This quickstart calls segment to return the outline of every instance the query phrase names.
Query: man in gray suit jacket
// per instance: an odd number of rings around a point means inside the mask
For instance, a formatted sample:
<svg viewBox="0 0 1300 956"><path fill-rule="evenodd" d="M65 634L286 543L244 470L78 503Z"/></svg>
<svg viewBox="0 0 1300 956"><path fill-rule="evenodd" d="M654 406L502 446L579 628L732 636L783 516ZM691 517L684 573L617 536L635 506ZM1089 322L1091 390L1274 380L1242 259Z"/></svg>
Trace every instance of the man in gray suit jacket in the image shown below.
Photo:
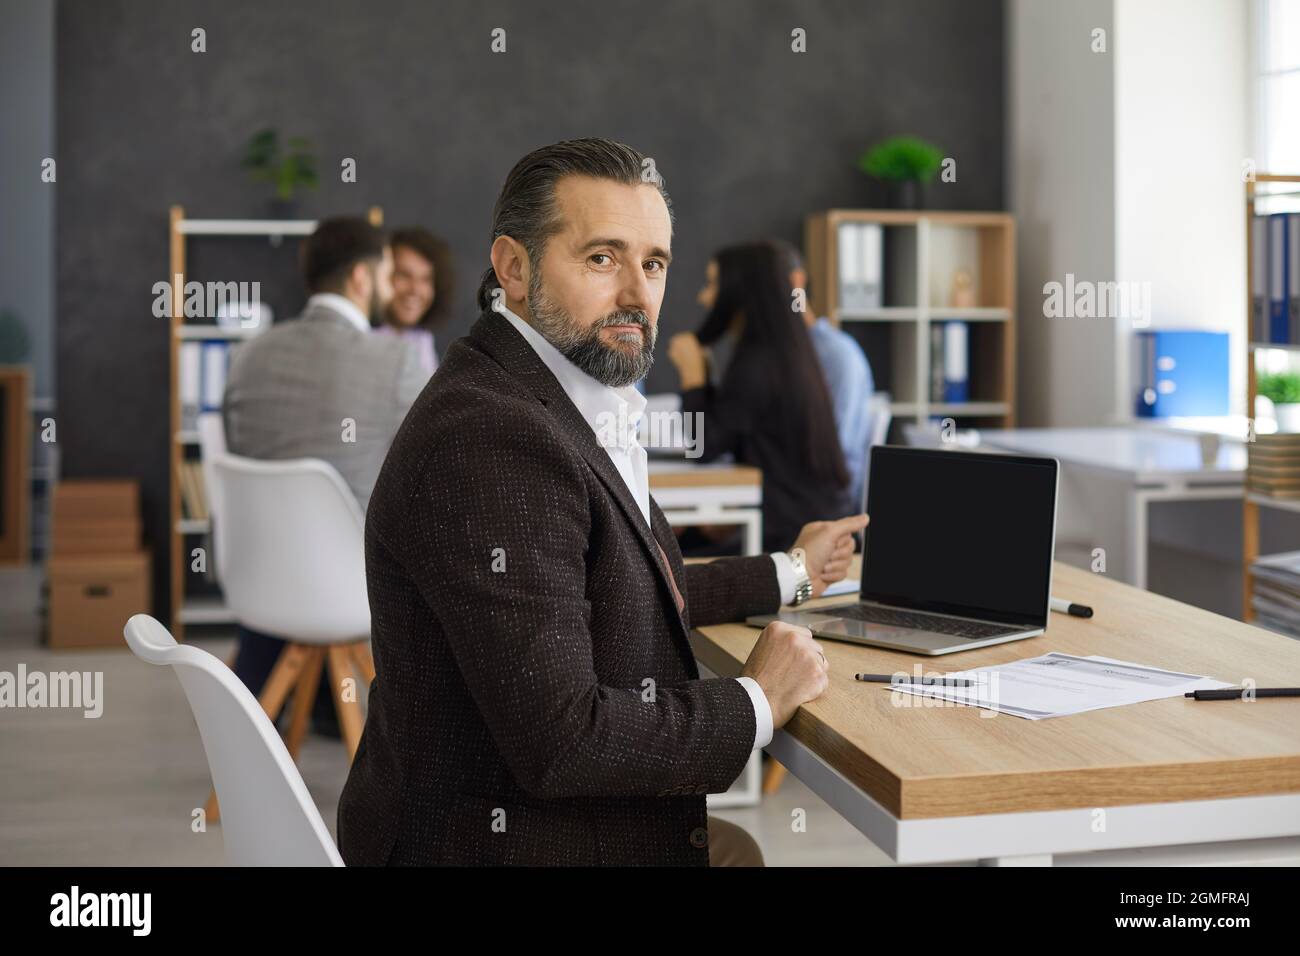
<svg viewBox="0 0 1300 956"><path fill-rule="evenodd" d="M391 297L391 253L382 232L359 217L323 220L301 249L304 277L311 296L300 319L282 323L240 346L231 366L223 402L223 416L228 448L233 454L258 459L319 458L336 467L365 512L371 492L393 437L428 378L414 349L400 339L371 335L369 319L382 313ZM284 645L280 639L242 628L234 671L255 694L259 692ZM317 695L316 724L328 726L333 708L327 686Z"/></svg>
<svg viewBox="0 0 1300 956"><path fill-rule="evenodd" d="M303 247L303 268L311 296L300 320L280 324L240 347L231 366L223 404L226 439L232 453L250 458L280 460L307 457L325 460L338 470L365 511L375 481L394 434L428 378L414 350L398 339L370 334L370 318L385 307L391 296L391 256L382 233L364 220L340 218L323 222Z"/></svg>

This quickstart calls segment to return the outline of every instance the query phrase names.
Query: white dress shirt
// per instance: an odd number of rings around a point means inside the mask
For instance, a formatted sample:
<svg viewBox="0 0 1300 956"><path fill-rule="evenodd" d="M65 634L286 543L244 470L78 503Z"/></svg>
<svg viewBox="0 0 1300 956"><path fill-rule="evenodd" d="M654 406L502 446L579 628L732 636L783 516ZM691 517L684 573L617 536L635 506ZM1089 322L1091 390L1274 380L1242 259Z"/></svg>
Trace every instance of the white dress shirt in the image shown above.
<svg viewBox="0 0 1300 956"><path fill-rule="evenodd" d="M573 364L539 332L508 308L498 296L493 305L527 341L554 375L579 412L591 427L627 486L649 528L650 522L647 454L637 440L637 426L646 406L646 398L631 385L617 388L604 385ZM760 685L751 677L738 677L754 705L756 724L755 749L767 746L773 737L773 721L769 703ZM783 605L794 599L797 582L789 556L780 552L770 555L774 562Z"/></svg>
<svg viewBox="0 0 1300 956"><path fill-rule="evenodd" d="M321 305L341 314L345 317L361 331L369 332L371 328L369 321L363 312L349 299L342 295L334 293L315 293L308 299L304 312L316 305Z"/></svg>

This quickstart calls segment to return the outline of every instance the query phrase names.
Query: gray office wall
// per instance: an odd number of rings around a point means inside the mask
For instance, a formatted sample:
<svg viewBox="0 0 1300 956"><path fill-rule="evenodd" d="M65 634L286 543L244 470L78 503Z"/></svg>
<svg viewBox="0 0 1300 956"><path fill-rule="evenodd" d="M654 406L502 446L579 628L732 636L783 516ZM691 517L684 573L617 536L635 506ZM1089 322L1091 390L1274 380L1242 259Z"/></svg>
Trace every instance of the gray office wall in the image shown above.
<svg viewBox="0 0 1300 956"><path fill-rule="evenodd" d="M35 396L43 398L53 394L54 314L54 228L56 184L41 182L43 160L55 157L54 128L54 7L50 0L7 0L0 12L0 171L0 310L12 310L26 330L29 349L26 361L33 369Z"/></svg>
<svg viewBox="0 0 1300 956"><path fill-rule="evenodd" d="M665 337L699 322L694 299L710 251L732 241L771 235L800 240L804 214L821 208L884 206L886 194L853 167L859 150L886 135L908 132L933 140L957 161L957 182L931 188L931 204L954 209L1003 208L1002 4L997 0L922 0L575 2L375 2L61 0L57 19L59 424L65 475L137 474L143 479L147 534L157 551L158 610L166 614L167 324L150 313L152 283L167 277L167 206L181 202L192 217L260 216L267 197L239 168L242 143L267 124L314 140L322 165L323 187L302 206L305 217L384 206L388 224L425 223L452 243L461 276L454 317L439 345L469 328L477 276L486 264L491 207L506 171L529 148L564 138L599 134L628 141L655 159L676 203L674 261L660 331ZM264 281L264 295L283 317L301 305L290 244L273 251L263 240L192 242L197 278ZM676 383L662 354L648 385L655 391ZM347 156L357 161L358 183L342 184L338 164ZM491 30L506 29L506 53L490 53ZM790 51L794 28L806 30L807 54ZM206 30L206 53L190 51L194 28Z"/></svg>

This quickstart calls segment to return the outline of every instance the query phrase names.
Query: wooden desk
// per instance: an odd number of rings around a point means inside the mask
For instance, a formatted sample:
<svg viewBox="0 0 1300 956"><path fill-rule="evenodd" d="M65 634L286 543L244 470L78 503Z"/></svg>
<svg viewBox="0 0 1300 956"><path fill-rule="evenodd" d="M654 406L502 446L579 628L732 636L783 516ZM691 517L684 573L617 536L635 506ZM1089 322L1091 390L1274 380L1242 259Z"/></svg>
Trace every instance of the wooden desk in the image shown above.
<svg viewBox="0 0 1300 956"><path fill-rule="evenodd" d="M1261 686L1300 686L1300 642L1058 563L1054 570L1053 592L1094 607L1097 615L1087 620L1052 613L1047 632L1037 638L940 657L926 657L826 640L821 642L831 666L831 686L821 698L802 707L774 739L769 751L899 863L969 860L1051 863L1053 855L1276 838L1292 840L1268 848L1300 858L1300 698L1227 703L1169 699L1034 722L973 707L943 706L854 681L854 672L942 672L1001 663L1054 651L1111 657ZM720 676L737 676L760 631L735 624L698 629L691 636L699 661ZM1228 852L1250 856L1251 845L1216 850L1219 860Z"/></svg>
<svg viewBox="0 0 1300 956"><path fill-rule="evenodd" d="M651 459L648 464L649 489L670 523L675 527L695 525L742 525L745 536L743 550L746 555L762 553L761 470L750 466L727 464L697 464L683 460Z"/></svg>

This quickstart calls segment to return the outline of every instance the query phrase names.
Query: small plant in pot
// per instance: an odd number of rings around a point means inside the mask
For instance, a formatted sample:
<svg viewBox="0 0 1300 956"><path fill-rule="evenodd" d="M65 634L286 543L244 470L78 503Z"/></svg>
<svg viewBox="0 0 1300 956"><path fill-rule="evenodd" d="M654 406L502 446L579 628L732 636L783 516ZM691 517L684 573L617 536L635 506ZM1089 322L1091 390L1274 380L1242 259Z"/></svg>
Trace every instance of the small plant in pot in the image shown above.
<svg viewBox="0 0 1300 956"><path fill-rule="evenodd" d="M1300 372L1284 372L1283 373L1261 374L1257 381L1257 394L1272 401L1279 432L1293 433L1300 432Z"/></svg>
<svg viewBox="0 0 1300 956"><path fill-rule="evenodd" d="M294 218L297 212L298 190L316 188L318 184L316 161L309 141L300 137L289 137L282 148L278 131L268 128L253 135L248 142L242 164L254 181L271 183L275 190L270 206L272 218Z"/></svg>
<svg viewBox="0 0 1300 956"><path fill-rule="evenodd" d="M918 209L923 207L923 186L937 174L943 160L943 152L932 144L912 136L895 136L870 148L859 157L857 164L859 170L890 185L894 207L904 209Z"/></svg>

